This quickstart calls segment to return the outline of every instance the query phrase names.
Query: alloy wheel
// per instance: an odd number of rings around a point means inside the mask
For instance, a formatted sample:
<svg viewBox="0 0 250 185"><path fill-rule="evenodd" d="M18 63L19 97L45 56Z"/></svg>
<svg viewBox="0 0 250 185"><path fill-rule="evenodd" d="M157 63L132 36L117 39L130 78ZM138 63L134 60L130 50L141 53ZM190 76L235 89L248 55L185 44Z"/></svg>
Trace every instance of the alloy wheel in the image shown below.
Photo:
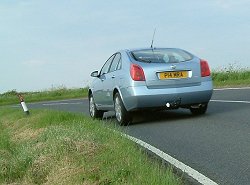
<svg viewBox="0 0 250 185"><path fill-rule="evenodd" d="M115 114L118 121L119 123L122 119L122 115L121 104L118 96L116 96L115 101Z"/></svg>
<svg viewBox="0 0 250 185"><path fill-rule="evenodd" d="M91 117L94 117L95 115L95 106L94 101L92 96L91 95L89 102L89 110Z"/></svg>

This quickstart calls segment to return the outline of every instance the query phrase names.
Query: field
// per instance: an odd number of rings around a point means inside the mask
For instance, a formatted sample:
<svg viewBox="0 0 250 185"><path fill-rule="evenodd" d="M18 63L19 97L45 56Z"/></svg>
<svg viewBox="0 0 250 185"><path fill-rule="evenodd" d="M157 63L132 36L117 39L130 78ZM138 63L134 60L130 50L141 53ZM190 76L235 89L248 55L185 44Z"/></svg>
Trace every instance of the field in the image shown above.
<svg viewBox="0 0 250 185"><path fill-rule="evenodd" d="M16 90L12 90L2 94L0 94L0 105L17 104L19 103L19 100L17 94L20 93L24 98L28 102L33 102L49 100L57 100L78 98L82 98L87 96L87 93L88 89L86 88L82 88L68 89L64 87L59 87L57 88L53 88L48 90L33 92L17 92Z"/></svg>
<svg viewBox="0 0 250 185"><path fill-rule="evenodd" d="M231 67L227 68L225 70L215 71L212 74L213 82L215 87L235 87L250 86L250 70L244 69L235 69Z"/></svg>
<svg viewBox="0 0 250 185"><path fill-rule="evenodd" d="M153 159L149 158L144 150L138 148L136 144L120 135L119 132L114 132L114 130L118 130L112 123L95 120L83 116L70 113L44 110L33 110L31 116L25 116L21 109L6 109L0 108L0 184L82 184L86 185L91 184L95 185L120 184L167 184L171 185L182 184L182 180L173 174L171 169Z"/></svg>

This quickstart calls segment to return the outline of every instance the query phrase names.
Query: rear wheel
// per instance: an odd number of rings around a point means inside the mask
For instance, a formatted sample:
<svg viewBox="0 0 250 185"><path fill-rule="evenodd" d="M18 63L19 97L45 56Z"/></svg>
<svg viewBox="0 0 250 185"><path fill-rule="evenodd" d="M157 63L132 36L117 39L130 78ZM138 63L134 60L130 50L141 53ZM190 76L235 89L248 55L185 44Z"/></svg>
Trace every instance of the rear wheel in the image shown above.
<svg viewBox="0 0 250 185"><path fill-rule="evenodd" d="M130 123L132 119L131 115L126 109L124 106L124 105L119 94L120 93L116 93L114 97L114 107L116 119L119 124L124 126L129 124Z"/></svg>
<svg viewBox="0 0 250 185"><path fill-rule="evenodd" d="M194 115L201 115L206 113L208 104L206 103L207 104L203 104L195 106L191 106L190 109L191 113Z"/></svg>
<svg viewBox="0 0 250 185"><path fill-rule="evenodd" d="M92 118L102 119L104 112L104 111L97 110L94 100L92 93L89 97L89 113Z"/></svg>

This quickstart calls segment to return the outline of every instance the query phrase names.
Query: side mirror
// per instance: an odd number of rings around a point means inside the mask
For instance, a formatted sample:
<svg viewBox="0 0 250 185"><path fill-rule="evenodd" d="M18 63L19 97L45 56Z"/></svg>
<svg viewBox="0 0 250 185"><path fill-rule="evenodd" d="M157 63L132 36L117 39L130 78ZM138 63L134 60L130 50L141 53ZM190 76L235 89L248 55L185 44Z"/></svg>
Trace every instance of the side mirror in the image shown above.
<svg viewBox="0 0 250 185"><path fill-rule="evenodd" d="M99 77L99 72L97 71L95 71L91 73L91 77Z"/></svg>

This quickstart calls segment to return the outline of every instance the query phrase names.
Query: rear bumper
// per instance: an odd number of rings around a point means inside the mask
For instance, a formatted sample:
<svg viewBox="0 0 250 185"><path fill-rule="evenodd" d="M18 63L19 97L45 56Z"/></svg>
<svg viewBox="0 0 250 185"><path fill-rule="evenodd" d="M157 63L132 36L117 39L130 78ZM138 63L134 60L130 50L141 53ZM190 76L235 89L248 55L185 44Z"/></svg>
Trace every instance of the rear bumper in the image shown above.
<svg viewBox="0 0 250 185"><path fill-rule="evenodd" d="M145 86L129 87L122 89L121 90L122 97L124 104L125 108L129 111L130 111L147 108L152 108L165 107L167 103L171 103L178 100L181 100L180 105L181 106L203 103L208 102L211 98L213 92L213 88L212 81L203 81L200 86L185 87L177 88L155 89L149 89Z"/></svg>

